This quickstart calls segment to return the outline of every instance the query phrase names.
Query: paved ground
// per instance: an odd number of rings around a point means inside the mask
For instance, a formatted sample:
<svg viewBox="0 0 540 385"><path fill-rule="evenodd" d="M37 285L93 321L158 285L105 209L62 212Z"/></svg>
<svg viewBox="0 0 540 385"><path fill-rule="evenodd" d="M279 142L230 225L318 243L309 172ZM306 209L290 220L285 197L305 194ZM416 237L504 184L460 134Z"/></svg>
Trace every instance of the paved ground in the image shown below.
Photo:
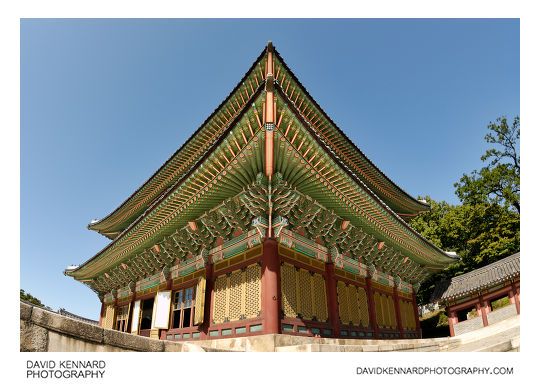
<svg viewBox="0 0 540 385"><path fill-rule="evenodd" d="M496 351L519 351L520 341L520 316L518 315L493 325L455 337L461 340L461 345L450 348L449 351L463 352Z"/></svg>

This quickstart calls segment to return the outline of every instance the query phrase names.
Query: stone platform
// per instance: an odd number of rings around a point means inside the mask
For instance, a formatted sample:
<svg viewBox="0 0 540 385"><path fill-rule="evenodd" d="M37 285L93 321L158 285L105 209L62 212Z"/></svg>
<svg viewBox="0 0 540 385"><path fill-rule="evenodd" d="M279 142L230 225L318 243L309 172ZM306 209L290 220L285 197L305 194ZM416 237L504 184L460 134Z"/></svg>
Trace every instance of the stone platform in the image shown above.
<svg viewBox="0 0 540 385"><path fill-rule="evenodd" d="M433 352L474 351L519 351L520 315L516 316L487 327L455 337L420 339L375 340L362 340L308 337L279 334L183 342L157 340L103 328L99 326L71 318L34 306L20 302L20 351L49 352L112 352L135 351L164 352L376 352L412 352L416 351Z"/></svg>

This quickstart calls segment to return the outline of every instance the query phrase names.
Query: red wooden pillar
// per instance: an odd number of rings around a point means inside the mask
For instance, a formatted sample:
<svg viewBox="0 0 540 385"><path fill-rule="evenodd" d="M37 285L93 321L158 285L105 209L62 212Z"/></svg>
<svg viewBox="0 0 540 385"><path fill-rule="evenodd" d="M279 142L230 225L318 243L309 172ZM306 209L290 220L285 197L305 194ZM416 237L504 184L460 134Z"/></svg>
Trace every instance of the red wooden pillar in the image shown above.
<svg viewBox="0 0 540 385"><path fill-rule="evenodd" d="M102 301L101 306L99 322L99 326L102 326L102 321L104 316L105 310L105 305Z"/></svg>
<svg viewBox="0 0 540 385"><path fill-rule="evenodd" d="M396 286L394 286L393 289L393 296L395 311L397 323L397 327L401 338L403 338L404 334L403 329L401 315L399 303L398 291Z"/></svg>
<svg viewBox="0 0 540 385"><path fill-rule="evenodd" d="M340 337L340 326L338 306L336 285L334 264L331 262L325 264L326 278L326 293L327 297L328 307L329 320L332 326L333 332L334 337Z"/></svg>
<svg viewBox="0 0 540 385"><path fill-rule="evenodd" d="M512 284L512 288L509 293L509 299L510 303L515 305L517 313L518 314L520 314L520 303L518 295L514 284Z"/></svg>
<svg viewBox="0 0 540 385"><path fill-rule="evenodd" d="M414 315L415 317L416 329L419 335L419 338L422 338L422 332L419 319L418 311L418 307L416 297L416 293L414 290L412 294L413 308Z"/></svg>
<svg viewBox="0 0 540 385"><path fill-rule="evenodd" d="M371 278L367 276L366 281L366 287L368 303L369 314L370 322L374 334L374 338L378 338L378 328L376 318L375 308L374 301L373 292L371 284Z"/></svg>
<svg viewBox="0 0 540 385"><path fill-rule="evenodd" d="M448 320L450 332L450 336L453 337L455 336L454 326L457 322L457 315L456 311L448 311Z"/></svg>
<svg viewBox="0 0 540 385"><path fill-rule="evenodd" d="M279 295L279 287L278 283L280 267L277 243L275 239L267 238L263 244L262 269L262 312L264 319L264 330L266 334L276 334L280 332Z"/></svg>
<svg viewBox="0 0 540 385"><path fill-rule="evenodd" d="M482 297L480 297L478 301L475 305L477 312L477 314L481 316L482 318L484 328L486 326L488 326L487 315L484 306L484 302Z"/></svg>
<svg viewBox="0 0 540 385"><path fill-rule="evenodd" d="M203 324L201 326L201 339L203 340L208 339L209 334L208 330L210 325L212 293L214 289L214 264L207 264L205 267L205 274L206 282L205 295L204 318Z"/></svg>

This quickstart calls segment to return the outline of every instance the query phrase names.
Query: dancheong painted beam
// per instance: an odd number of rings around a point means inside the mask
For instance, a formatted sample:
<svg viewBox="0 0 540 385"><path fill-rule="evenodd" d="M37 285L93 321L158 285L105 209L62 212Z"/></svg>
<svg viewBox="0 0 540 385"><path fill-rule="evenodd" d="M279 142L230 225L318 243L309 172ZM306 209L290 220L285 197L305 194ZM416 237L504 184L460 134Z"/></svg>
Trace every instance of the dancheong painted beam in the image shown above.
<svg viewBox="0 0 540 385"><path fill-rule="evenodd" d="M270 333L329 336L347 338L415 338L421 335L414 292L426 277L456 261L456 257L437 248L407 225L406 219L430 208L405 193L368 160L323 111L292 73L270 42L234 90L180 149L142 186L112 213L88 227L112 239L106 247L82 265L69 267L64 273L89 286L102 300L101 322L103 326L150 337L175 340L204 339Z"/></svg>

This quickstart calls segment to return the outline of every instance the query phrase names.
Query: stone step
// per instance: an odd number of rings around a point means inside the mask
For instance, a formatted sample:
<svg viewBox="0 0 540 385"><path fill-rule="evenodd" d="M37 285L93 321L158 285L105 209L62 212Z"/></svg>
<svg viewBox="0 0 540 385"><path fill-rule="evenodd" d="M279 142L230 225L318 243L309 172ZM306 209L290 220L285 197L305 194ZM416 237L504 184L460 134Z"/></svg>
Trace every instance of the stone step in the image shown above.
<svg viewBox="0 0 540 385"><path fill-rule="evenodd" d="M377 343L358 345L360 344L332 344L310 343L295 345L280 346L276 348L276 352L387 352L398 351L402 352L411 351L441 351L441 349L446 352L447 345L433 342L413 343L386 343L387 341L382 342L384 343ZM455 341L449 345L458 345L460 341Z"/></svg>
<svg viewBox="0 0 540 385"><path fill-rule="evenodd" d="M508 351L518 351L513 349L519 349L520 339L520 327L513 327L495 334L490 335L480 334L477 339L469 338L465 342L450 351L461 351L459 352L473 351L486 352L491 351L495 352Z"/></svg>

